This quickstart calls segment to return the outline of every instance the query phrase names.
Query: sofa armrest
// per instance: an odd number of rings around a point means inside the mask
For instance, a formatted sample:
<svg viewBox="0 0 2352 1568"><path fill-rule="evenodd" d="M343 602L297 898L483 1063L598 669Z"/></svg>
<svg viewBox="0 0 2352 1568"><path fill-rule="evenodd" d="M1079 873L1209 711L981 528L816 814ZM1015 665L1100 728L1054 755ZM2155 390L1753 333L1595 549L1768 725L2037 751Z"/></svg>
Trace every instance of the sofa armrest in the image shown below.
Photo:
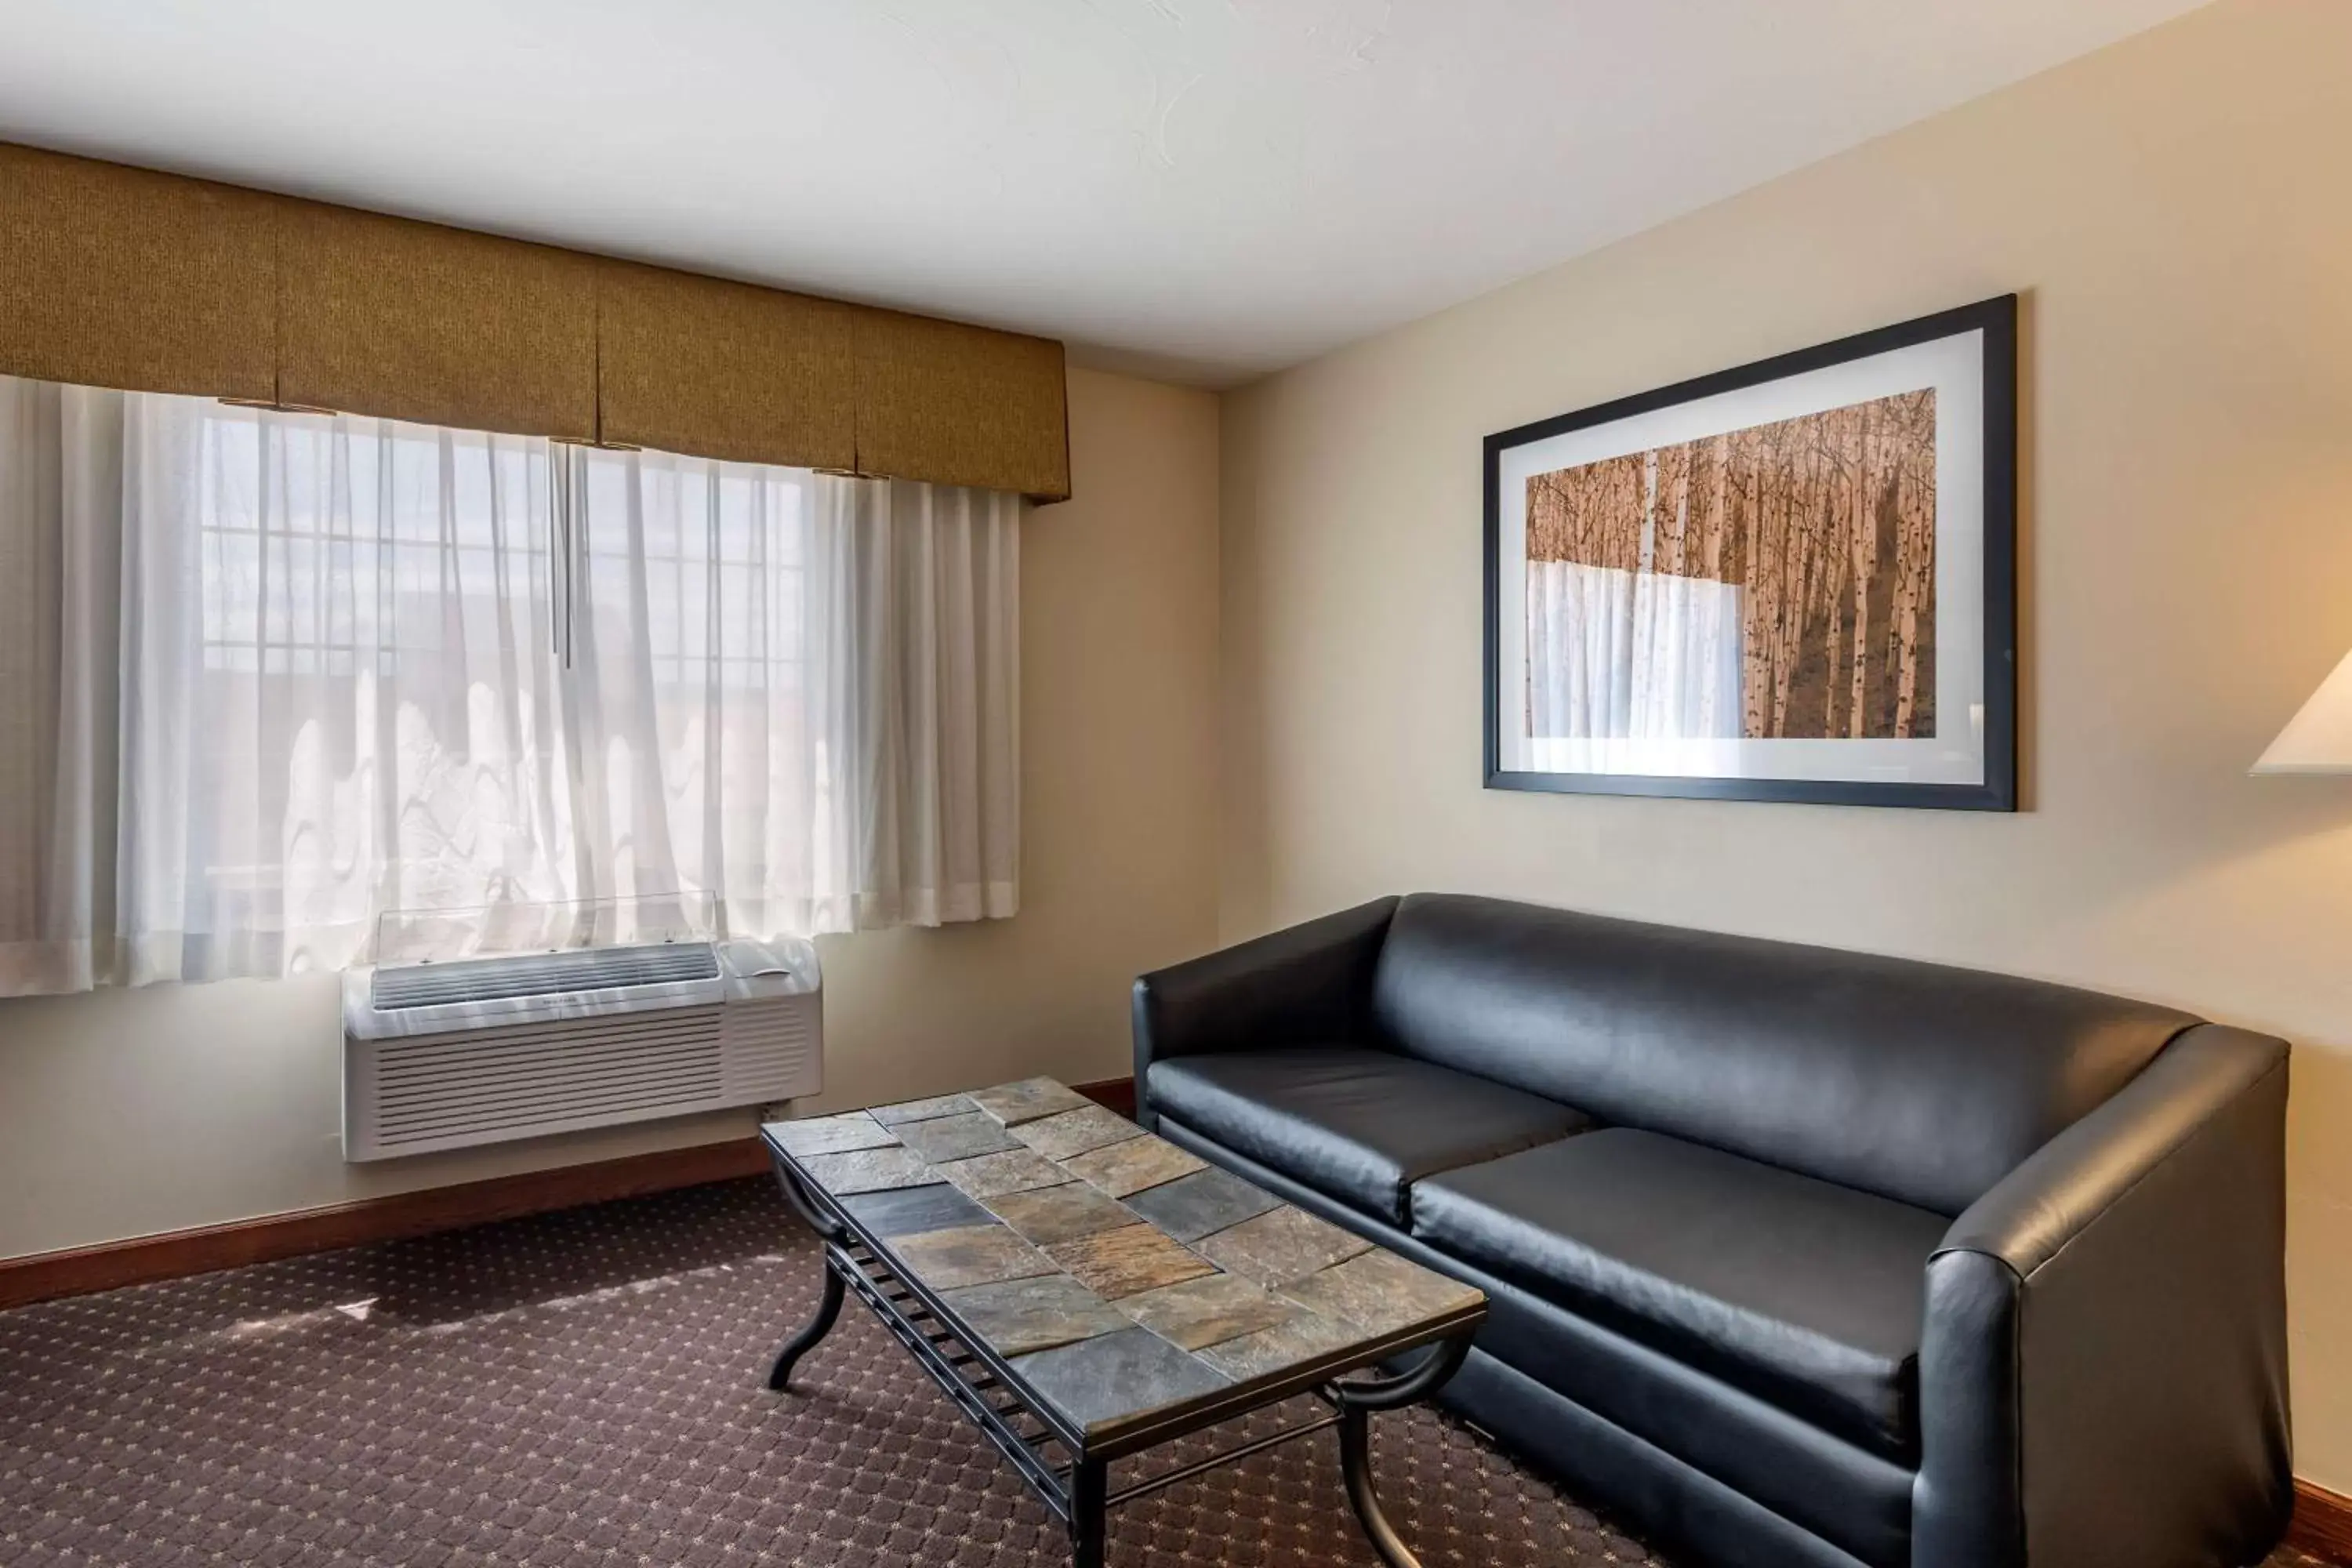
<svg viewBox="0 0 2352 1568"><path fill-rule="evenodd" d="M2208 1024L2183 1031L2126 1088L2044 1146L1959 1216L1928 1265L1919 1382L1922 1456L1914 1498L1914 1568L2055 1568L2085 1562L2215 1565L2259 1561L2283 1532L2293 1500L2285 1380L2284 1140L2289 1053L2284 1041Z"/></svg>
<svg viewBox="0 0 2352 1568"><path fill-rule="evenodd" d="M1284 930L1141 976L1135 982L1131 1007L1138 1117L1148 1129L1156 1125L1146 1086L1153 1060L1260 1046L1342 1043L1361 1034L1368 1013L1373 973L1398 899L1390 897Z"/></svg>

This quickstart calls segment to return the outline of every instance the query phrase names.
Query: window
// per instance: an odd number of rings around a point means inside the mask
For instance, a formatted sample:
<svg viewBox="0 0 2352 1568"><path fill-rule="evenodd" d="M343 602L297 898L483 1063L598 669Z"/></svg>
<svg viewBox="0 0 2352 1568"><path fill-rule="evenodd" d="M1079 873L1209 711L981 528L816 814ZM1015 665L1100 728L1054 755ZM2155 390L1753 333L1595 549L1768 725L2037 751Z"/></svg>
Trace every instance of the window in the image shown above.
<svg viewBox="0 0 2352 1568"><path fill-rule="evenodd" d="M70 515L101 519L105 550L60 553L63 596L95 609L45 645L47 710L3 714L58 781L43 823L1 843L0 947L5 988L331 969L362 958L383 911L695 893L733 931L767 935L1009 914L1017 902L1017 500L995 494L181 398L0 381L0 479L54 469L58 486L0 482L1 521L64 542ZM31 840L58 830L70 850L37 878ZM98 804L78 826L77 792Z"/></svg>

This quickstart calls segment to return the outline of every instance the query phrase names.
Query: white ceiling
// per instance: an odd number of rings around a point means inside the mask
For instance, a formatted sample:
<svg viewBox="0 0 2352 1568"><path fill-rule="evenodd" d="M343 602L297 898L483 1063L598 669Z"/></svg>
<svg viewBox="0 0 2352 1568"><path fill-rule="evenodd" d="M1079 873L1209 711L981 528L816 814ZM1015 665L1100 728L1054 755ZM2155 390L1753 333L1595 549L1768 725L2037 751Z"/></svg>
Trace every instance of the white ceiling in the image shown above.
<svg viewBox="0 0 2352 1568"><path fill-rule="evenodd" d="M0 0L0 137L1063 337L1079 358L1220 385L1281 366L1486 290L2194 8L2200 0Z"/></svg>

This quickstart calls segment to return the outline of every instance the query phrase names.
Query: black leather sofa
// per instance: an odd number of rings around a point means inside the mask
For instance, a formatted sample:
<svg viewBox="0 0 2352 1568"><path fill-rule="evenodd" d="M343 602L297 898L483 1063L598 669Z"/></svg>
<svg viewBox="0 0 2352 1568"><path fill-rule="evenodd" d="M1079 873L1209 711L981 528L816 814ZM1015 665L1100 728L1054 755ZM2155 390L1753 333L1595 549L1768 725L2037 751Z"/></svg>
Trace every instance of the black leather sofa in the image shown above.
<svg viewBox="0 0 2352 1568"><path fill-rule="evenodd" d="M1419 895L1374 902L1142 977L1134 991L1139 1111L1160 1133L1324 1215L1488 1291L1492 1313L1447 1402L1668 1548L1724 1563L1938 1568L2211 1565L2257 1562L2283 1533L2291 1506L2283 1267L2285 1043L2142 1003L2007 976L1457 896Z"/></svg>

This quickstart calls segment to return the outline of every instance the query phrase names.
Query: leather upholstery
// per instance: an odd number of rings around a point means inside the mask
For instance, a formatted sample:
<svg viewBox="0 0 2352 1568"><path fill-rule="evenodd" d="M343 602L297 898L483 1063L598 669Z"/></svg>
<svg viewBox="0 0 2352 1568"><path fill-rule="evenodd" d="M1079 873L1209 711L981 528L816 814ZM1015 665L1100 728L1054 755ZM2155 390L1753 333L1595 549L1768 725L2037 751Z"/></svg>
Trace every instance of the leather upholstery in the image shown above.
<svg viewBox="0 0 2352 1568"><path fill-rule="evenodd" d="M1267 1046L1368 1041L1371 977L1398 899L1386 898L1276 932L1142 976L1134 984L1131 1003L1135 1082L1139 1092L1139 1121L1150 1131L1155 1115L1144 1089L1154 1060Z"/></svg>
<svg viewBox="0 0 2352 1568"><path fill-rule="evenodd" d="M1564 1105L1444 1068L1359 1047L1307 1047L1184 1058L1151 1065L1150 1094L1155 1106L1261 1163L1276 1168L1394 1225L1407 1223L1409 1184L1431 1174L1517 1152L1582 1131L1590 1119Z"/></svg>
<svg viewBox="0 0 2352 1568"><path fill-rule="evenodd" d="M2283 1532L2293 1499L2285 1389L2283 1236L2286 1045L2146 1005L2019 979L1475 900L1422 895L1365 906L1137 983L1137 1079L1144 1119L1157 1121L1156 1064L1376 1047L1530 1092L1592 1115L1600 1129L1409 1182L1406 1235L1336 1193L1248 1158L1170 1116L1162 1132L1301 1205L1487 1289L1493 1313L1445 1400L1667 1544L1722 1562L1843 1568L2056 1568L2111 1561L2145 1568L2222 1568L2261 1559Z"/></svg>
<svg viewBox="0 0 2352 1568"><path fill-rule="evenodd" d="M1914 1472L1911 1466L1867 1451L1772 1404L1509 1283L1231 1150L1170 1116L1161 1119L1160 1135L1305 1208L1486 1291L1490 1310L1475 1342L1481 1350L1660 1453L1738 1491L1867 1563L1899 1568L1908 1563Z"/></svg>
<svg viewBox="0 0 2352 1568"><path fill-rule="evenodd" d="M1814 1533L1534 1381L1509 1363L1474 1349L1465 1365L1439 1395L1440 1400L1558 1476L1580 1498L1599 1500L1679 1563L1737 1568L1864 1568L1862 1562ZM1879 1559L1866 1568L1902 1568L1902 1559Z"/></svg>
<svg viewBox="0 0 2352 1568"><path fill-rule="evenodd" d="M2283 1533L2294 1501L2285 1379L2284 1143L2289 1057L2284 1042L2210 1024L2188 1032L2126 1089L2039 1152L1958 1220L1930 1266L1921 1371L1923 1461L1915 1498L1920 1567L2087 1562L2240 1563L2260 1560Z"/></svg>
<svg viewBox="0 0 2352 1568"><path fill-rule="evenodd" d="M1908 1462L1887 1458L1674 1356L1457 1263L1451 1266L1488 1290L1491 1316L1478 1342L1499 1358L1595 1415L1867 1563L1902 1568L1909 1563L1914 1470Z"/></svg>
<svg viewBox="0 0 2352 1568"><path fill-rule="evenodd" d="M1640 923L1477 898L1414 894L1398 906L1380 956L1371 1005L1376 1025L1406 1053L1577 1105L1602 1122L1656 1130L1951 1215L1957 1215L2044 1142L2116 1090L2195 1018L2168 1009L2043 983L1916 962Z"/></svg>
<svg viewBox="0 0 2352 1568"><path fill-rule="evenodd" d="M1908 1461L1916 1448L1915 1389L1927 1263L1948 1223L1931 1213L1653 1133L1612 1128L1426 1180L1415 1189L1413 1234L1433 1246L1780 1405L1890 1458Z"/></svg>

